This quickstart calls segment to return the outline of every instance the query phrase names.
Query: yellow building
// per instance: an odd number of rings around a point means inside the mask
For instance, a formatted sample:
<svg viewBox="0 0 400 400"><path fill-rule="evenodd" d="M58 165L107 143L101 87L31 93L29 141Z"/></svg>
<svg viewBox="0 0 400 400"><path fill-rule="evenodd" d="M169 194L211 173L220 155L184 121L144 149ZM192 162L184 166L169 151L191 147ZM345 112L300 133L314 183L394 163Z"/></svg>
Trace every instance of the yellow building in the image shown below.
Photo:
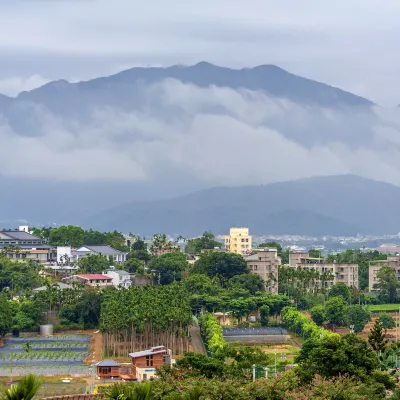
<svg viewBox="0 0 400 400"><path fill-rule="evenodd" d="M252 247L252 238L249 234L249 228L231 228L229 236L224 236L225 249L230 252L237 254L246 255L250 254Z"/></svg>

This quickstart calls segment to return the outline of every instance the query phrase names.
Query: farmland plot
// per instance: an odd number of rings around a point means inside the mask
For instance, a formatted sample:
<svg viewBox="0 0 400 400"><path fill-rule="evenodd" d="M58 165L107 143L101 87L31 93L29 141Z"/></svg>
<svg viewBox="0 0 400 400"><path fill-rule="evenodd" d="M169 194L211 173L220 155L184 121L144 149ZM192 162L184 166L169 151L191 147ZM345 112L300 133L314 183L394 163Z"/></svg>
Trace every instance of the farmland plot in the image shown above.
<svg viewBox="0 0 400 400"><path fill-rule="evenodd" d="M39 375L70 375L74 376L89 375L89 368L83 361L89 353L90 339L90 335L65 335L61 336L47 337L18 338L8 339L4 347L0 348L0 376L19 376L31 373Z"/></svg>

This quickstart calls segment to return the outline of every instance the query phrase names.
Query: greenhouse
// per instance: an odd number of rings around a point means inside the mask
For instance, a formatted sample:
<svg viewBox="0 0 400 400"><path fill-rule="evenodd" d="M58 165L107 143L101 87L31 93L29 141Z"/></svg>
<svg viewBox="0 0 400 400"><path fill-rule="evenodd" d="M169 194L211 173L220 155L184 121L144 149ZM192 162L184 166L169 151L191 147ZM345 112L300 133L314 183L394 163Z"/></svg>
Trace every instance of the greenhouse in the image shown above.
<svg viewBox="0 0 400 400"><path fill-rule="evenodd" d="M282 343L286 342L288 338L288 334L287 330L279 327L272 328L224 328L223 333L224 339L228 342L253 343Z"/></svg>

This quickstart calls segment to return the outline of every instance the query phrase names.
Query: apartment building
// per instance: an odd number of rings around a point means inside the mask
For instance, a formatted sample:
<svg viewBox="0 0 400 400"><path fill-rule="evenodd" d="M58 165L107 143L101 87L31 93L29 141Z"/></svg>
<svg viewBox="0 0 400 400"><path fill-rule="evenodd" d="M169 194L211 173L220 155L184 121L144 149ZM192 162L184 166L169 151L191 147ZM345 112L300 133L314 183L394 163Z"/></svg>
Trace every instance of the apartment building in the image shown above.
<svg viewBox="0 0 400 400"><path fill-rule="evenodd" d="M261 249L255 249L255 253L251 255L244 257L250 270L254 273L258 275L264 280L267 292L275 294L278 294L278 268L281 263L281 258L277 254L277 248L263 248Z"/></svg>
<svg viewBox="0 0 400 400"><path fill-rule="evenodd" d="M400 281L400 255L394 255L392 256L388 256L386 260L380 260L375 262L369 266L369 291L376 291L380 290L376 286L378 282L377 277L378 272L382 266L388 266L392 267L395 271L396 275L398 281Z"/></svg>
<svg viewBox="0 0 400 400"><path fill-rule="evenodd" d="M252 249L252 238L249 234L249 228L230 228L230 234L224 237L224 243L225 249L229 252L245 256L250 254Z"/></svg>
<svg viewBox="0 0 400 400"><path fill-rule="evenodd" d="M293 252L289 254L289 266L293 268L301 268L307 270L313 269L318 271L321 275L325 272L330 272L333 277L333 279L324 282L325 286L328 287L338 283L343 283L350 287L358 288L358 264L334 263L324 263L322 258L312 258L308 256L308 253L304 252Z"/></svg>

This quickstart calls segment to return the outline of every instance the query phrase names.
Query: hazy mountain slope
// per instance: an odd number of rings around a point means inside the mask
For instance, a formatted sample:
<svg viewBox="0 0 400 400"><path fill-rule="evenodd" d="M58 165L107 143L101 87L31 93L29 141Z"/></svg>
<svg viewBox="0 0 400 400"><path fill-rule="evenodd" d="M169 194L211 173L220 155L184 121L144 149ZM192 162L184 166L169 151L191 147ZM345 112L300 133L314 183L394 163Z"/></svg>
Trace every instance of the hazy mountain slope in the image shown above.
<svg viewBox="0 0 400 400"><path fill-rule="evenodd" d="M85 220L85 225L108 229L114 228L146 234L157 232L179 233L189 236L199 234L209 228L216 233L224 233L232 226L248 226L254 234L271 233L319 235L325 234L340 235L398 233L400 225L400 215L398 208L400 197L400 188L387 184L352 176L332 176L306 179L260 186L225 188L215 188L198 192L166 201L127 204L110 210Z"/></svg>

